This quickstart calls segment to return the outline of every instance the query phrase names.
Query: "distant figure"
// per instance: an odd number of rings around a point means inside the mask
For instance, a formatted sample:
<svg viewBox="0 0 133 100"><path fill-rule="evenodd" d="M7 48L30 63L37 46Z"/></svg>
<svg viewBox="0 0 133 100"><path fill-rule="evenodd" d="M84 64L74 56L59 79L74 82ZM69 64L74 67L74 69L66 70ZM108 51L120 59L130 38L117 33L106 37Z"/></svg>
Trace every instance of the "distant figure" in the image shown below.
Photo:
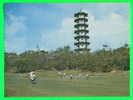
<svg viewBox="0 0 133 100"><path fill-rule="evenodd" d="M32 84L36 84L36 76L34 72L33 71L29 73L29 76Z"/></svg>
<svg viewBox="0 0 133 100"><path fill-rule="evenodd" d="M88 81L89 75L89 74L86 74L86 78Z"/></svg>
<svg viewBox="0 0 133 100"><path fill-rule="evenodd" d="M74 78L73 77L72 73L70 76L70 79Z"/></svg>
<svg viewBox="0 0 133 100"><path fill-rule="evenodd" d="M63 75L63 73L61 72L59 72L57 73L59 77L62 77Z"/></svg>
<svg viewBox="0 0 133 100"><path fill-rule="evenodd" d="M66 77L66 73L63 73L63 77L65 78Z"/></svg>

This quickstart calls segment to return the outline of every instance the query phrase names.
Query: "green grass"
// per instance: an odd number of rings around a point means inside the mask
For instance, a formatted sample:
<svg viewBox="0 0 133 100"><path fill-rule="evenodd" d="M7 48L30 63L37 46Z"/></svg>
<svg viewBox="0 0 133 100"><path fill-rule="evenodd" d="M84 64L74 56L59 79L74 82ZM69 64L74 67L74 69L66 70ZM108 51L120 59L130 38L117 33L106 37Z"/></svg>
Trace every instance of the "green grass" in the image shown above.
<svg viewBox="0 0 133 100"><path fill-rule="evenodd" d="M52 71L46 71L42 72L37 72L38 79L37 80L37 84L31 84L29 80L26 76L26 74L8 73L5 74L5 80L6 78L5 85L5 96L12 97L66 97L67 96L71 97L78 96L83 97L88 96L129 96L129 72L125 72L107 73L99 73L104 75L103 76L97 77L91 77L87 80L83 78L79 79L72 79L72 80L68 78L63 79L57 76L56 72ZM69 74L73 72L75 75L79 72L75 71L68 71L65 73L69 73ZM93 74L99 74L97 73L90 73Z"/></svg>

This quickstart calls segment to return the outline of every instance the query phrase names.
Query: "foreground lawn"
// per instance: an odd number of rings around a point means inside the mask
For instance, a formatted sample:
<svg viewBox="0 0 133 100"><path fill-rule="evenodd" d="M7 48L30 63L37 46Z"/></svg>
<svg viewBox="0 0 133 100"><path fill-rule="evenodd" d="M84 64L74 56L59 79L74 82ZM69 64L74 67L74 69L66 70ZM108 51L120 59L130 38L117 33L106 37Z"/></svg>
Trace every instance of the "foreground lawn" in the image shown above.
<svg viewBox="0 0 133 100"><path fill-rule="evenodd" d="M75 79L63 78L59 77L56 72L52 71L44 71L40 72L37 72L37 76L38 76L37 80L37 84L31 84L26 74L9 73L5 73L5 96L12 97L46 97L50 96L55 97L63 97L68 96L66 97L77 96L129 96L129 72L124 72L106 73L88 73L92 75L96 75L99 74L102 76L98 76L90 77L88 80L84 78L73 78ZM66 73L74 73L75 75L80 72L74 71L66 71Z"/></svg>

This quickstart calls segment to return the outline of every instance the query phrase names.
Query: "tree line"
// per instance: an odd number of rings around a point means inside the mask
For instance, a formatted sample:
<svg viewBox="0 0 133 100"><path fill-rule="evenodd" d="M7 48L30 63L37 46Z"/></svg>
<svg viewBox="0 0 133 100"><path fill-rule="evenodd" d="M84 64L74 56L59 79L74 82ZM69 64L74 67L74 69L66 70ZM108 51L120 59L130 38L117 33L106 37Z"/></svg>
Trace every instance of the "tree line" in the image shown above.
<svg viewBox="0 0 133 100"><path fill-rule="evenodd" d="M104 48L100 50L94 52L82 53L77 53L71 50L69 46L66 46L62 48L59 48L54 51L50 51L50 52L42 50L34 51L32 50L26 51L18 55L19 54L13 53L5 53L5 71L10 71L22 73L31 71L36 70L71 70L71 69L75 70L79 70L95 72L109 72L113 70L119 70L126 71L130 69L130 55L129 46L126 44L116 49L107 49L107 46L104 46Z"/></svg>

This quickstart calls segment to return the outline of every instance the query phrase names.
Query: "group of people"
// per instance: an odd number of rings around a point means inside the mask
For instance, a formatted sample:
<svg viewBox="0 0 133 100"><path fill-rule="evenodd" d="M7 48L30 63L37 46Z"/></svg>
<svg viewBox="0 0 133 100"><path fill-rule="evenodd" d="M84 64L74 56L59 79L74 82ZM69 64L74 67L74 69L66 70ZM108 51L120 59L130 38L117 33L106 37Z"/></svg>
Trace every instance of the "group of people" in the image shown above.
<svg viewBox="0 0 133 100"><path fill-rule="evenodd" d="M70 79L77 78L82 78L83 77L87 79L88 81L89 75L89 74L84 75L80 74L74 76L73 74L67 75L68 74L61 72L56 73L59 75L57 76L61 76L59 77L64 78L69 77Z"/></svg>
<svg viewBox="0 0 133 100"><path fill-rule="evenodd" d="M31 71L29 74L29 78L32 84L36 84L37 82L36 81L37 77L34 71ZM61 77L65 78L66 77L66 73L58 72L58 75ZM73 76L73 74L70 74L69 78L70 76L70 80L71 79L75 78ZM87 80L89 78L89 74L87 74L85 76ZM81 77L83 75L79 74L78 77Z"/></svg>

